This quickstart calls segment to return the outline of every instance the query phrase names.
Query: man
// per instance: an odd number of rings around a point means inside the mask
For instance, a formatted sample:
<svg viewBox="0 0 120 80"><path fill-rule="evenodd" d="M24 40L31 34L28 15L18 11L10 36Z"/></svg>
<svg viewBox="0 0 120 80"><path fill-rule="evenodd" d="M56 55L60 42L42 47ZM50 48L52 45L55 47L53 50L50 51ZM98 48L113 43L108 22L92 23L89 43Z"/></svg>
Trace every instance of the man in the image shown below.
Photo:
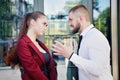
<svg viewBox="0 0 120 80"><path fill-rule="evenodd" d="M73 52L73 50L72 43L70 46L64 45L57 41L56 42L56 43L52 45L52 50L56 52L58 54L62 55L68 59L75 64L78 68L78 72L79 80L113 80L111 73L110 62L110 47L108 41L105 36L90 23L90 17L88 9L83 5L78 5L74 7L69 11L69 24L73 30L73 33L75 33L79 32L82 37L81 44L80 42L80 47L78 53L78 55Z"/></svg>

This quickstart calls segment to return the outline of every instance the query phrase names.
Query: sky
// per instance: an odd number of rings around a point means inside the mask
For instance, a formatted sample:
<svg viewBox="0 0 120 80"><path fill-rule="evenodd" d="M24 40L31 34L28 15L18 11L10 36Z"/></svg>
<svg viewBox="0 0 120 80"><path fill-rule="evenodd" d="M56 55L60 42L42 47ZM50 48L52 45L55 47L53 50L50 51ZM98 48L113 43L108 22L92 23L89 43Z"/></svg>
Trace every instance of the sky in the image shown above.
<svg viewBox="0 0 120 80"><path fill-rule="evenodd" d="M46 14L55 14L59 11L63 10L65 3L66 0L44 0L44 7L45 11L44 9L45 13Z"/></svg>
<svg viewBox="0 0 120 80"><path fill-rule="evenodd" d="M99 13L106 9L106 8L110 6L110 0L98 0L99 2L99 4L100 12L98 12L94 10L93 14L94 12L94 18L97 18L99 15Z"/></svg>
<svg viewBox="0 0 120 80"><path fill-rule="evenodd" d="M105 8L110 6L110 0L99 0L99 6L101 11L103 11Z"/></svg>

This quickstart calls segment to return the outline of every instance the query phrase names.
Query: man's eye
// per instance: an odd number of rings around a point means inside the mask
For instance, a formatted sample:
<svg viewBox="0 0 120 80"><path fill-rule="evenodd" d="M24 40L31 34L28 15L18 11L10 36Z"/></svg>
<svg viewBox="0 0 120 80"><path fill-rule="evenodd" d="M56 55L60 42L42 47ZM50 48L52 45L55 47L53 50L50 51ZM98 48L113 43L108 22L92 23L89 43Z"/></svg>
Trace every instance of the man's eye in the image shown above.
<svg viewBox="0 0 120 80"><path fill-rule="evenodd" d="M48 27L48 25L45 26Z"/></svg>

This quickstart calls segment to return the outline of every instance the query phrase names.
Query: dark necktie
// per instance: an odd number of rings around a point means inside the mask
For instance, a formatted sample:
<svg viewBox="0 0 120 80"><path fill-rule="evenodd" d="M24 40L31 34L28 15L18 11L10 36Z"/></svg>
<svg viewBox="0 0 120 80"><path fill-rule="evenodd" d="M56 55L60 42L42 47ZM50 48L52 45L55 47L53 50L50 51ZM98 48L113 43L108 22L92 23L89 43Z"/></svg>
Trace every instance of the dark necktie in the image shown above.
<svg viewBox="0 0 120 80"><path fill-rule="evenodd" d="M81 41L82 39L82 35L80 35L79 38L78 44L77 55L79 54L79 50Z"/></svg>
<svg viewBox="0 0 120 80"><path fill-rule="evenodd" d="M78 75L78 68L70 61L68 61L67 74L67 80L79 80ZM80 47L80 43L82 39L82 36L79 36L79 39L77 51L77 56L79 52L78 52Z"/></svg>

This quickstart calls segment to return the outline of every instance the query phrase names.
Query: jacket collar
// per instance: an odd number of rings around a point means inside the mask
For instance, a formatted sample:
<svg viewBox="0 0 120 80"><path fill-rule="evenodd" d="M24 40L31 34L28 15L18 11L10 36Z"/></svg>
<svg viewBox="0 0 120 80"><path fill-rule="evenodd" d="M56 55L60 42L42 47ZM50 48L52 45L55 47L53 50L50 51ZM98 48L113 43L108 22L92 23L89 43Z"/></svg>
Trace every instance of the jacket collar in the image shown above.
<svg viewBox="0 0 120 80"><path fill-rule="evenodd" d="M37 54L40 58L45 65L45 61L44 58L42 54L32 41L30 39L27 35L24 35L23 38L28 44L28 46L30 46ZM44 44L45 43L43 43L37 39L36 40L43 49L48 53L49 53L48 49L47 48Z"/></svg>

